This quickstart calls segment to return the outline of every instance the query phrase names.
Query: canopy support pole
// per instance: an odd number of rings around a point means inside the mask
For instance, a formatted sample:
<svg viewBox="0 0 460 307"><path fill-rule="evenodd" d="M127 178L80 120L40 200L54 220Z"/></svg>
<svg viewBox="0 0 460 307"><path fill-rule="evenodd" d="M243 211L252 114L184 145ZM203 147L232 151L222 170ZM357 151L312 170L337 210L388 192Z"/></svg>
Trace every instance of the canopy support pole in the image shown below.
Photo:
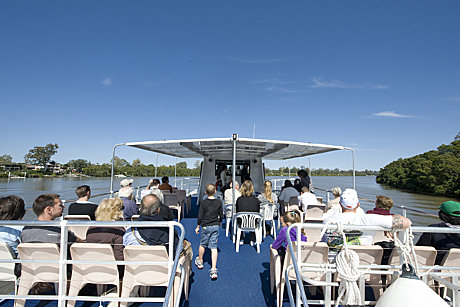
<svg viewBox="0 0 460 307"><path fill-rule="evenodd" d="M235 199L235 195L236 177L236 144L238 136L237 134L233 134L232 137L233 145L232 164L232 204L233 204L232 208L233 214L235 211L235 203L236 203Z"/></svg>
<svg viewBox="0 0 460 307"><path fill-rule="evenodd" d="M119 143L121 144L116 144L113 148L112 158L111 173L111 179L110 188L111 198L113 195L113 188L114 170L114 160L116 147L123 145L125 145L125 143Z"/></svg>

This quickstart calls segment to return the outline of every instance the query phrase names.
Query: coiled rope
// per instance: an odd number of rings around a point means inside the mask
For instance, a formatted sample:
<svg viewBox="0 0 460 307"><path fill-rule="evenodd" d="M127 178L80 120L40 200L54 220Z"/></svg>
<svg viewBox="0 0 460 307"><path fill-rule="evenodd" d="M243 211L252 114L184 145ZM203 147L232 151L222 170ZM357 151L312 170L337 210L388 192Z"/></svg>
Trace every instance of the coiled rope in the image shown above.
<svg viewBox="0 0 460 307"><path fill-rule="evenodd" d="M357 281L362 274L359 272L358 268L360 260L358 254L354 251L348 248L345 233L343 229L343 224L340 222L329 222L325 224L320 236L323 237L328 225L333 224L337 225L337 233L341 235L343 239L343 245L341 250L336 257L336 268L341 280L339 287L339 293L336 301L335 306L338 307L341 302L344 305L361 305L363 304L358 285L357 286Z"/></svg>

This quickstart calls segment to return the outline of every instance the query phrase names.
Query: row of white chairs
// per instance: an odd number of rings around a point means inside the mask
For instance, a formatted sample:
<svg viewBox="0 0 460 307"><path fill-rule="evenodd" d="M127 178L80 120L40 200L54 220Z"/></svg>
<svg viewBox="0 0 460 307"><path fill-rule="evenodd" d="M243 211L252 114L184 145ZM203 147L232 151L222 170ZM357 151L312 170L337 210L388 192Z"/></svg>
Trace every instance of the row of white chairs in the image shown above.
<svg viewBox="0 0 460 307"><path fill-rule="evenodd" d="M270 287L272 293L276 292L278 306L282 306L285 285L288 284L285 279L285 270L293 262L288 248L283 264L281 264L280 257L275 249L270 248ZM326 243L322 242L301 242L301 259L297 261L300 264L318 264L326 266L329 262L328 257L329 249ZM360 260L360 265L369 266L373 264L380 266L384 249L378 245L368 246L351 245L348 247L358 253ZM437 253L436 249L432 247L422 246L416 246L415 251L419 266L434 266ZM395 280L396 273L392 275L394 278L388 278L385 285L380 275L376 274L366 274L365 280L372 288L375 300L379 298L385 288ZM451 249L444 259L442 265L445 266L455 267L460 266L460 249ZM322 271L320 272L303 272L302 275L310 279L320 281L325 281L326 274ZM389 265L401 266L400 257L398 250L394 249L391 254L389 260ZM295 274L292 269L289 273L289 280L295 280ZM294 250L297 251L297 244L294 242ZM419 270L422 273L428 270ZM434 287L433 283L429 283L430 286ZM339 281L336 275L334 279Z"/></svg>
<svg viewBox="0 0 460 307"><path fill-rule="evenodd" d="M76 296L84 285L89 283L98 285L98 296L104 291L102 285L114 285L116 289L116 297L131 297L136 286L143 286L140 293L145 295L148 286L161 287L167 287L170 275L167 270L171 268L168 254L164 246L126 246L124 250L124 261L151 262L157 262L157 264L125 264L123 280L120 280L119 273L111 244L93 243L73 243L70 247L70 253L73 261L91 261L95 263L73 263L68 293L69 297ZM14 271L14 263L1 263L0 268L0 281L9 281L15 283L15 295L27 295L36 282L59 283L59 265L60 253L57 245L50 243L20 243L18 247L19 260L34 260L34 262L22 263L21 274L18 283ZM171 300L180 299L179 293L181 278L184 278L184 291L185 297L188 301L190 264L189 259L182 258L175 275ZM0 259L14 259L13 254L6 243L0 241ZM26 300L16 299L15 306L20 307L24 306ZM74 306L76 301L68 300L69 306ZM100 261L114 261L110 264L101 264ZM55 260L55 262L40 262L40 260ZM181 276L181 267L183 267L185 276ZM121 302L121 306L127 306L127 302Z"/></svg>

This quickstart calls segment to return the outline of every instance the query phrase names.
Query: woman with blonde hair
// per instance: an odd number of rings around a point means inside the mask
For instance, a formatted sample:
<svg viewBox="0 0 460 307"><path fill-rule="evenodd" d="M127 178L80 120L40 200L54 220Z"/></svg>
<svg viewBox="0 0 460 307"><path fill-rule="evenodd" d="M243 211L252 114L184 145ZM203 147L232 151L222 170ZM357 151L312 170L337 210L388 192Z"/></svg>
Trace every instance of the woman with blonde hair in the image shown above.
<svg viewBox="0 0 460 307"><path fill-rule="evenodd" d="M88 229L86 238L86 242L93 243L106 243L111 244L114 252L115 260L124 261L123 252L124 248L123 241L123 236L125 233L125 228L121 226L107 227L103 227L93 226ZM116 221L123 220L123 201L119 198L113 198L111 199L103 199L100 203L95 213L96 221ZM120 275L122 275L123 264L117 267L119 268Z"/></svg>
<svg viewBox="0 0 460 307"><path fill-rule="evenodd" d="M252 182L248 180L245 180L240 189L241 196L237 199L236 204L236 212L260 212L260 200L253 195L254 193L254 188Z"/></svg>
<svg viewBox="0 0 460 307"><path fill-rule="evenodd" d="M272 204L277 202L278 200L277 195L272 192L272 185L271 181L267 180L264 183L264 188L263 193L258 196L258 200L259 199L261 203L270 203Z"/></svg>

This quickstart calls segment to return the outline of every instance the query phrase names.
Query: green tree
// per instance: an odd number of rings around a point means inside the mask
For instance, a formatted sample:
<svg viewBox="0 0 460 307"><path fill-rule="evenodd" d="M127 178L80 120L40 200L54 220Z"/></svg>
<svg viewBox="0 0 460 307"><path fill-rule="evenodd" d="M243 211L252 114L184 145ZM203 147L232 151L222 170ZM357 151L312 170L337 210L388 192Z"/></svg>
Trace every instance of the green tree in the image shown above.
<svg viewBox="0 0 460 307"><path fill-rule="evenodd" d="M137 159L133 160L132 165L131 163L132 167L133 167L135 168L140 166L141 165L141 161L138 157Z"/></svg>
<svg viewBox="0 0 460 307"><path fill-rule="evenodd" d="M12 157L9 155L5 154L5 155L0 156L0 165L11 164L12 162Z"/></svg>
<svg viewBox="0 0 460 307"><path fill-rule="evenodd" d="M182 168L180 169L185 169L187 168L187 164L184 160L183 162L180 162L176 164L177 169Z"/></svg>
<svg viewBox="0 0 460 307"><path fill-rule="evenodd" d="M71 160L67 163L69 167L69 168L74 169L79 172L82 172L82 170L92 164L88 161L83 159L77 159L75 160Z"/></svg>
<svg viewBox="0 0 460 307"><path fill-rule="evenodd" d="M32 149L30 149L28 154L25 155L25 162L33 164L40 165L44 167L44 171L46 174L47 168L47 164L51 161L51 157L56 154L59 147L57 144L51 144L51 143L44 146L36 146Z"/></svg>

